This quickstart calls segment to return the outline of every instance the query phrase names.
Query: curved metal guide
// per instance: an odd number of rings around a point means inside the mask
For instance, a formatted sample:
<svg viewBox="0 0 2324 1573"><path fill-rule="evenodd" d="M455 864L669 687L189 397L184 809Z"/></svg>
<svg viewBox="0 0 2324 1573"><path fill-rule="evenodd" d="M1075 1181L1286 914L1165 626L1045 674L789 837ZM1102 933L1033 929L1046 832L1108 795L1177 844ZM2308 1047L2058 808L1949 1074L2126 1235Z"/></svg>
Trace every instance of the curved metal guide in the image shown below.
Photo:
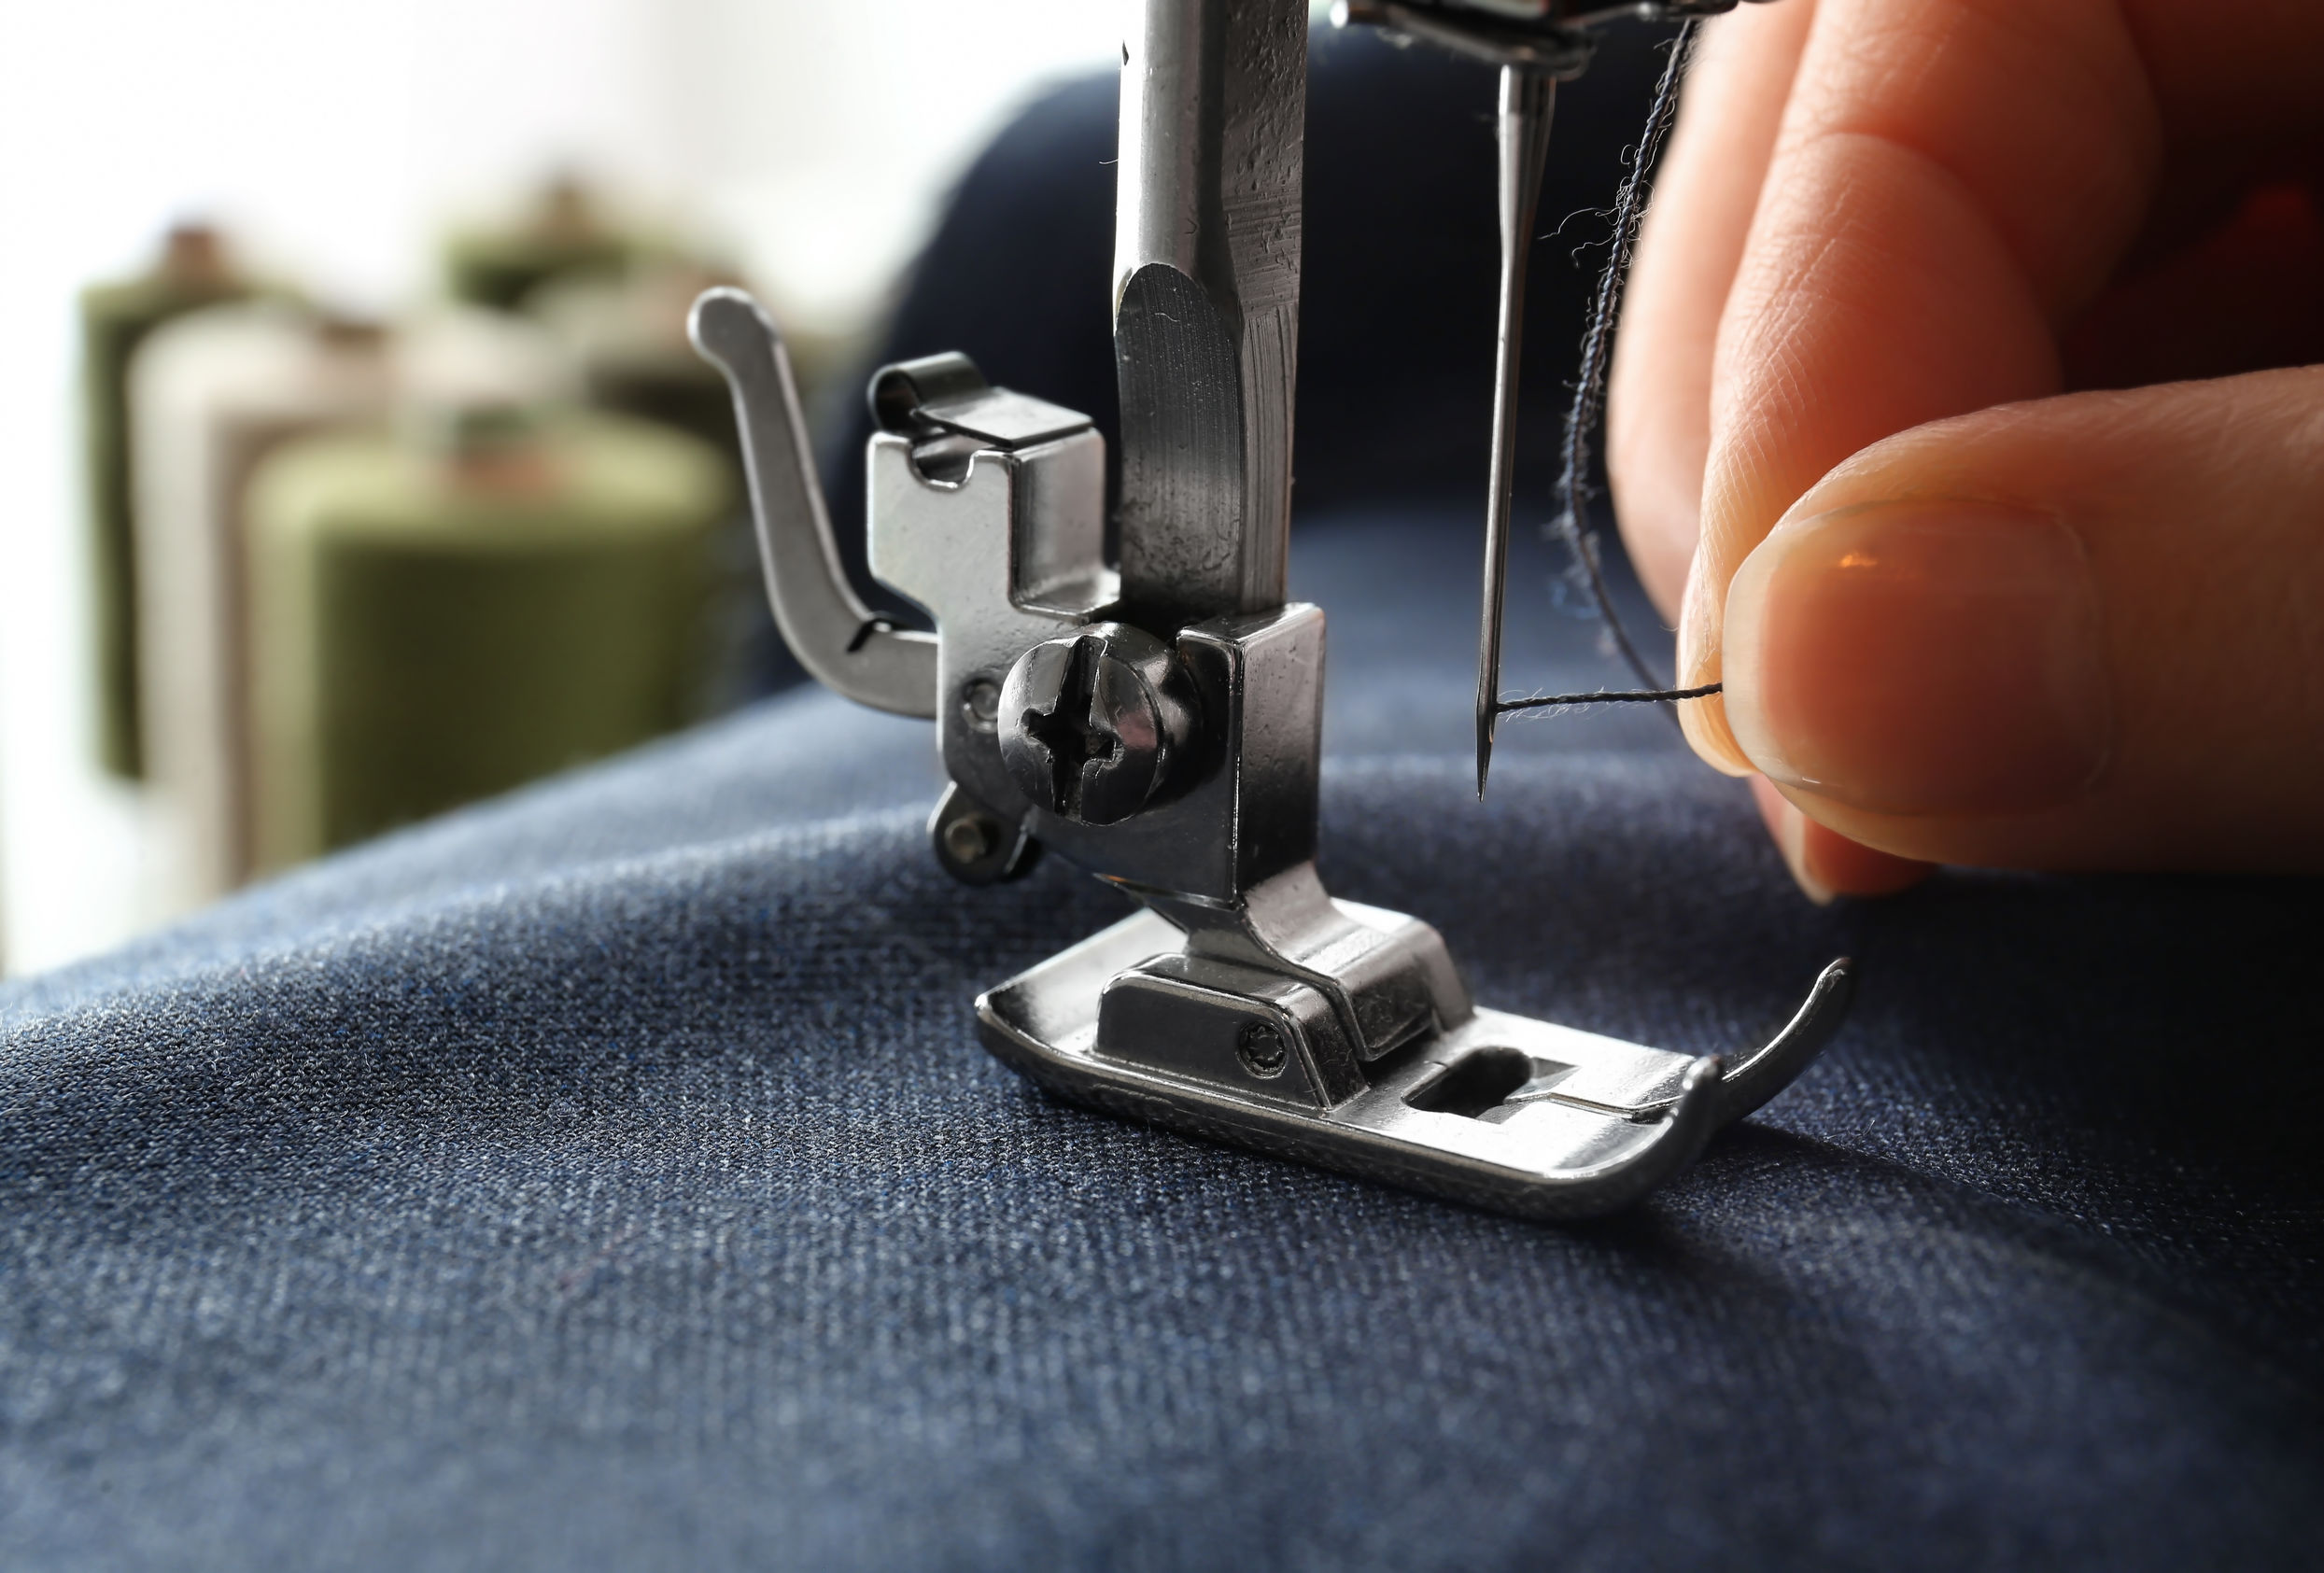
<svg viewBox="0 0 2324 1573"><path fill-rule="evenodd" d="M1113 979L1184 948L1180 932L1152 913L1138 913L979 997L976 1007L985 1043L1001 1060L1063 1097L1157 1125L1535 1220L1570 1221L1607 1215L1638 1201L1686 1166L1714 1133L1757 1108L1811 1064L1839 1025L1852 987L1852 962L1831 962L1793 1020L1768 1043L1739 1060L1676 1054L1489 1009L1393 1053L1371 1069L1366 1088L1325 1108L1267 1096L1107 1054L1100 1041L1100 999ZM1386 930L1404 920L1396 914L1341 901L1347 918Z"/></svg>
<svg viewBox="0 0 2324 1573"><path fill-rule="evenodd" d="M866 608L847 581L823 498L786 348L776 324L746 292L724 287L704 292L691 311L688 333L697 352L725 373L732 389L769 602L785 642L808 671L827 687L865 706L923 719L936 715L938 644L934 635L896 627Z"/></svg>

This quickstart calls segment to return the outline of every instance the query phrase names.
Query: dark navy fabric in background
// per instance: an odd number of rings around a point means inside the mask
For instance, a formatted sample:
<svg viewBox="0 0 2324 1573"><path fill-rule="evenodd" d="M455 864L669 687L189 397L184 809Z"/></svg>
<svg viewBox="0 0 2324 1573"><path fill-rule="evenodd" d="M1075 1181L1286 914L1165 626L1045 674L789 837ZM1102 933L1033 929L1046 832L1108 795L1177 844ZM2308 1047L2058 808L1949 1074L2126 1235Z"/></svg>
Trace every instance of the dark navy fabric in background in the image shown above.
<svg viewBox="0 0 2324 1573"><path fill-rule="evenodd" d="M1323 872L1337 892L1417 913L1443 928L1483 1002L1694 1053L1745 1045L1782 1018L1833 953L1865 963L1852 1022L1808 1077L1635 1213L1582 1229L1525 1225L1087 1114L1036 1094L975 1044L970 997L1120 914L1119 900L1053 860L1019 886L970 892L937 872L921 829L937 783L928 730L801 690L712 728L332 859L103 960L0 989L0 1564L9 1567L686 1568L2286 1567L2313 1565L2324 1447L2314 882L1948 874L1902 900L1814 910L1792 888L1739 788L1695 764L1659 716L1628 711L1511 725L1486 805L1471 790L1473 499L1367 505L1345 494L1294 541L1294 586L1331 616ZM1556 564L1529 545L1516 562L1511 683L1579 688L1619 675L1552 595Z"/></svg>

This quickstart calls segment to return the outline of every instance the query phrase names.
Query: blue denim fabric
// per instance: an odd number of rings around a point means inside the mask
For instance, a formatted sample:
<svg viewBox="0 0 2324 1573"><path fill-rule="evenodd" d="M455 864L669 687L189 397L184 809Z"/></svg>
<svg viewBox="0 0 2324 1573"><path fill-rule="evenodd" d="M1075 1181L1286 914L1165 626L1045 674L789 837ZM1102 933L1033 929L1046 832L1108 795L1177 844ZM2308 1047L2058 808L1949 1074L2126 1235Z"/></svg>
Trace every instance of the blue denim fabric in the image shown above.
<svg viewBox="0 0 2324 1573"><path fill-rule="evenodd" d="M1344 522L1298 540L1294 573L1334 617L1324 870L1337 891L1438 922L1484 1002L1693 1052L1742 1044L1783 1014L1831 953L1865 960L1853 1021L1807 1078L1634 1214L1584 1229L1529 1226L1082 1112L1044 1099L977 1046L971 994L1113 918L1118 899L1053 860L1022 885L971 892L938 873L922 837L936 779L927 730L803 692L689 737L396 836L272 885L110 958L0 990L0 1563L11 1567L2054 1567L2312 1566L2323 1446L2313 882L1948 875L1898 902L1814 910L1790 886L1739 788L1692 763L1655 715L1513 726L1486 805L1472 802L1467 750L1469 521ZM1512 679L1583 686L1606 673L1588 625L1549 612L1534 557L1520 561Z"/></svg>
<svg viewBox="0 0 2324 1573"><path fill-rule="evenodd" d="M1740 788L1694 763L1661 715L1627 709L1509 724L1486 805L1473 802L1469 708L1493 246L1488 73L1349 38L1318 44L1312 105L1299 495L1341 514L1298 538L1293 582L1331 614L1323 870L1335 891L1436 922L1485 1003L1696 1053L1744 1045L1783 1017L1834 953L1865 962L1853 1021L1805 1079L1634 1214L1585 1229L1533 1227L1080 1112L1031 1090L976 1045L971 996L1120 915L1119 899L1053 861L1021 886L965 891L935 868L921 826L939 784L928 730L811 694L331 860L99 962L0 989L0 1566L382 1568L2262 1567L2313 1566L2324 1452L2314 882L1947 875L1900 901L1816 911L1790 885ZM1109 416L1110 84L1040 104L969 175L898 321L894 355L968 347L997 380ZM1599 202L1655 62L1633 36L1565 95L1543 224ZM1512 592L1511 688L1627 685L1525 542ZM1529 451L1545 458L1585 264L1538 248Z"/></svg>

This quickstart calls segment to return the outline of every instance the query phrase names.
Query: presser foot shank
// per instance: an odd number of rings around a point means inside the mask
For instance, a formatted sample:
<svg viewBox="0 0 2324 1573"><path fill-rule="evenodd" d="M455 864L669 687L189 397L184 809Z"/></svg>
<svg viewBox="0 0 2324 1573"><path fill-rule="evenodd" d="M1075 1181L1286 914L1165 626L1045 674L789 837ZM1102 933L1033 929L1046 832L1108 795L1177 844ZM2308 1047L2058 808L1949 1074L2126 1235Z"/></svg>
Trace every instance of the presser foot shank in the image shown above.
<svg viewBox="0 0 2324 1573"><path fill-rule="evenodd" d="M1616 1212L1660 1186L1694 1159L1711 1136L1777 1094L1814 1060L1840 1023L1853 979L1850 962L1832 962L1789 1025L1754 1052L1731 1058L1666 1052L1501 1012L1476 1009L1453 1025L1439 1024L1363 1066L1359 1086L1338 1089L1319 1072L1334 1025L1331 1005L1307 983L1190 950L1185 934L1153 912L1139 912L980 996L976 1007L985 1045L1003 1061L1055 1094L1116 1115L1529 1219L1568 1222ZM1349 902L1334 903L1345 918L1390 937L1427 930L1411 918Z"/></svg>

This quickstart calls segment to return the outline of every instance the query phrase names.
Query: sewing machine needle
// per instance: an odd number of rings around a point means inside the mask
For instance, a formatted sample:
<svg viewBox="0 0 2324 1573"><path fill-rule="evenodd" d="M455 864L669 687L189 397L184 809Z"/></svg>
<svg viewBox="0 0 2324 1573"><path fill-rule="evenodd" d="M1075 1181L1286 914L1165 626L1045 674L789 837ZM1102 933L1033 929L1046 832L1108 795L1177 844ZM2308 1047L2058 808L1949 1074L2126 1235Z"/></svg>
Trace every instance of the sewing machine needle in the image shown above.
<svg viewBox="0 0 2324 1573"><path fill-rule="evenodd" d="M1500 671L1510 520L1514 498L1519 375L1527 270L1541 184L1545 170L1556 79L1545 74L1513 64L1501 68L1497 126L1500 223L1501 244L1493 442L1486 533L1476 707L1478 796L1485 796L1500 703Z"/></svg>

